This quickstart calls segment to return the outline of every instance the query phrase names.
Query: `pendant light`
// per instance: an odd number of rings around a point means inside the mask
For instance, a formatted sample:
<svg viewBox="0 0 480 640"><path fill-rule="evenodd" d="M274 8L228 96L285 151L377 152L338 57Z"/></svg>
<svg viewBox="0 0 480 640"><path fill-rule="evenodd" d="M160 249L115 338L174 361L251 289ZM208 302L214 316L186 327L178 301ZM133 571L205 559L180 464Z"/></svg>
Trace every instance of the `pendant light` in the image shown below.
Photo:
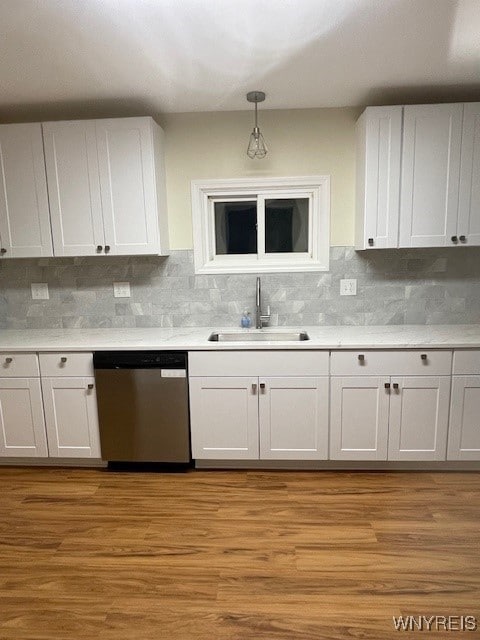
<svg viewBox="0 0 480 640"><path fill-rule="evenodd" d="M254 91L247 93L247 101L255 103L255 125L250 136L247 152L248 157L252 159L256 158L261 159L265 157L268 151L264 138L258 126L257 119L257 106L259 102L263 102L265 99L265 93L261 91Z"/></svg>

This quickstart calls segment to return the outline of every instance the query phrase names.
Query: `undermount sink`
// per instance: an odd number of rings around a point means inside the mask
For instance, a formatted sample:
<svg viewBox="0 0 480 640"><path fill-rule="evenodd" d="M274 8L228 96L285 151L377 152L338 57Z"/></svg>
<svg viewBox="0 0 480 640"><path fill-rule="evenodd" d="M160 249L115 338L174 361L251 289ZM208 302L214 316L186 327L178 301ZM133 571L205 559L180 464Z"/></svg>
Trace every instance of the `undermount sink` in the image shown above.
<svg viewBox="0 0 480 640"><path fill-rule="evenodd" d="M209 341L222 342L278 342L305 341L310 339L307 332L279 331L274 332L260 330L256 331L236 331L212 332L208 339Z"/></svg>

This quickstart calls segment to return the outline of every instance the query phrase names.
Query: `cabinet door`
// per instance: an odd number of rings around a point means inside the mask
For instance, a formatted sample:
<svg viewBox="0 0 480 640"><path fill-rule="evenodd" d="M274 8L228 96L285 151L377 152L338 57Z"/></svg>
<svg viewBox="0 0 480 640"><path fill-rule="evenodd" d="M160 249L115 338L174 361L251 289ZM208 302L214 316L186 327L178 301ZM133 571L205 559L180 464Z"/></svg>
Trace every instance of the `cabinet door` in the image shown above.
<svg viewBox="0 0 480 640"><path fill-rule="evenodd" d="M96 397L93 377L78 378L58 377L56 378L42 378L43 395L49 451L51 457L82 458L100 458L99 433Z"/></svg>
<svg viewBox="0 0 480 640"><path fill-rule="evenodd" d="M279 377L259 379L260 459L320 460L328 458L328 395L329 385L328 378L289 378Z"/></svg>
<svg viewBox="0 0 480 640"><path fill-rule="evenodd" d="M385 386L390 381L388 377L363 377L335 377L331 379L330 459L359 460L387 460L388 433L389 393Z"/></svg>
<svg viewBox="0 0 480 640"><path fill-rule="evenodd" d="M258 379L247 377L192 377L189 382L190 392L192 455L193 459L259 459L258 406Z"/></svg>
<svg viewBox="0 0 480 640"><path fill-rule="evenodd" d="M394 248L398 246L398 232L400 197L400 179L402 120L402 106L392 107L370 107L365 110L357 125L357 178L356 249L377 248Z"/></svg>
<svg viewBox="0 0 480 640"><path fill-rule="evenodd" d="M1 255L5 257L40 257L53 255L42 136L41 123L13 124L0 126L0 233Z"/></svg>
<svg viewBox="0 0 480 640"><path fill-rule="evenodd" d="M404 123L400 214L400 247L436 247L452 245L452 237L457 235L460 156L463 108L463 104L441 104L435 105L404 106Z"/></svg>
<svg viewBox="0 0 480 640"><path fill-rule="evenodd" d="M155 160L152 128L153 124L150 118L101 119L96 122L96 129L105 233L105 244L110 247L110 254L152 254L159 253L158 207L157 206L155 180Z"/></svg>
<svg viewBox="0 0 480 640"><path fill-rule="evenodd" d="M23 457L48 457L40 382L38 378L0 378L0 456Z"/></svg>
<svg viewBox="0 0 480 640"><path fill-rule="evenodd" d="M43 123L43 129L48 186L49 192L54 251L56 256L82 256L95 255L103 251L104 237L98 168L95 121L66 121Z"/></svg>
<svg viewBox="0 0 480 640"><path fill-rule="evenodd" d="M466 103L464 107L461 163L458 222L458 234L461 244L474 245L480 245L480 103Z"/></svg>
<svg viewBox="0 0 480 640"><path fill-rule="evenodd" d="M480 460L480 376L453 376L450 421L448 445L448 460Z"/></svg>
<svg viewBox="0 0 480 640"><path fill-rule="evenodd" d="M423 376L416 377L392 378L392 389L391 393L388 456L388 460L415 460L422 461L446 459L446 450L450 394L450 376L438 377Z"/></svg>

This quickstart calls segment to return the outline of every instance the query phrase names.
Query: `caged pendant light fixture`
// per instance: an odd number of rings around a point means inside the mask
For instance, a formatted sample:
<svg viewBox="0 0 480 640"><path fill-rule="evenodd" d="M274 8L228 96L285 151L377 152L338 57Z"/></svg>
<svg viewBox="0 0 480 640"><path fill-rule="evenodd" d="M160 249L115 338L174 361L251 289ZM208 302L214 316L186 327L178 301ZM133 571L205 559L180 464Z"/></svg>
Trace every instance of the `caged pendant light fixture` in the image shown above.
<svg viewBox="0 0 480 640"><path fill-rule="evenodd" d="M257 117L257 106L259 102L263 102L265 99L265 93L261 91L254 91L247 93L247 101L255 103L255 124L252 132L250 136L247 152L248 157L252 159L256 158L261 159L265 157L268 151L264 138L258 126Z"/></svg>

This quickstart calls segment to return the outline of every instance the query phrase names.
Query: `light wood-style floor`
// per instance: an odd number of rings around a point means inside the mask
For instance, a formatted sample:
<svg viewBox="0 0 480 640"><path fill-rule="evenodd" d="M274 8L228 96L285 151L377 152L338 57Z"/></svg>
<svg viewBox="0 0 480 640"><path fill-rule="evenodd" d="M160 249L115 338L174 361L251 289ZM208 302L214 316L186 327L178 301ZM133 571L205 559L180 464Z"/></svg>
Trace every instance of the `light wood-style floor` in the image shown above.
<svg viewBox="0 0 480 640"><path fill-rule="evenodd" d="M394 631L392 616L401 614L480 615L480 473L345 473L323 472L198 471L185 474L139 474L86 470L1 468L0 477L0 640L53 640L57 639L144 640L294 640L366 638L373 640L420 635ZM458 637L459 633L430 633L428 637ZM479 632L464 633L460 637L477 638Z"/></svg>

